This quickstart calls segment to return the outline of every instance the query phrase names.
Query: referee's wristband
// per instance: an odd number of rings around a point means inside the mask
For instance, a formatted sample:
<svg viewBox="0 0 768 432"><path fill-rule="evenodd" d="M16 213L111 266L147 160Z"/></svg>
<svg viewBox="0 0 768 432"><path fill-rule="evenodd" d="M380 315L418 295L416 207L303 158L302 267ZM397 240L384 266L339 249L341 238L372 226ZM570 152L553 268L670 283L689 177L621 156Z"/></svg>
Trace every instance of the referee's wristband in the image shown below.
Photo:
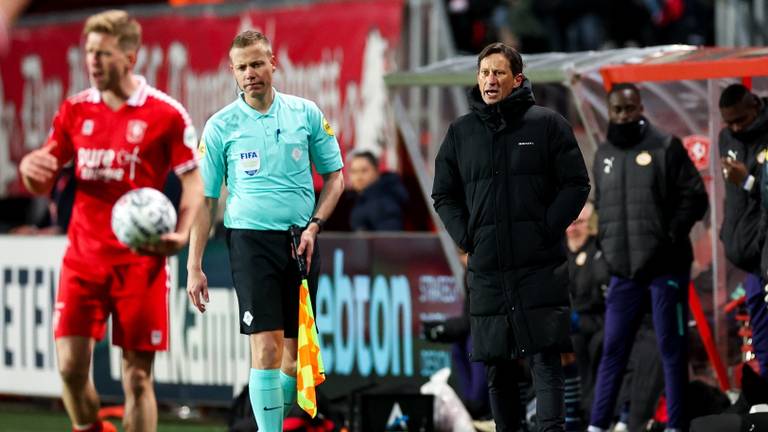
<svg viewBox="0 0 768 432"><path fill-rule="evenodd" d="M754 176L750 175L745 179L745 180L742 186L743 189L747 191L751 191L756 181Z"/></svg>
<svg viewBox="0 0 768 432"><path fill-rule="evenodd" d="M317 224L318 228L318 232L320 232L323 230L325 222L323 219L316 217L312 217L309 222L308 225L313 223Z"/></svg>

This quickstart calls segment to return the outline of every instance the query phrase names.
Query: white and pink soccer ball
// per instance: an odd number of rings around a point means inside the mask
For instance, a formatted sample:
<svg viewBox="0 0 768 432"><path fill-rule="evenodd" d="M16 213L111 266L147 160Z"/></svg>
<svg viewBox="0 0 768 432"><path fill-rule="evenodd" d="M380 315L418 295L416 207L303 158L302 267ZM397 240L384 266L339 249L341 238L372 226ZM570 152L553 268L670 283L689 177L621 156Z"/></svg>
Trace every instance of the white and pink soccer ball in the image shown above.
<svg viewBox="0 0 768 432"><path fill-rule="evenodd" d="M157 242L161 235L175 230L177 219L177 214L170 200L161 192L152 188L145 187L129 191L119 198L112 209L111 222L112 230L119 241L130 248L136 248Z"/></svg>

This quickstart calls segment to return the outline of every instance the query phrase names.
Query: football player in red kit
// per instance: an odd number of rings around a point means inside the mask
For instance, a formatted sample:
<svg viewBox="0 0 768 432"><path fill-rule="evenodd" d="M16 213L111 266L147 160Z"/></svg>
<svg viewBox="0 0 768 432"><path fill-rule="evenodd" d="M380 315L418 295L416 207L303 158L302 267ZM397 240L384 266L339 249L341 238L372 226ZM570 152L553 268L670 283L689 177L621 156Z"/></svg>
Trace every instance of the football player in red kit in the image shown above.
<svg viewBox="0 0 768 432"><path fill-rule="evenodd" d="M98 420L99 399L89 373L95 342L104 336L107 318L112 315L112 342L122 348L122 370L125 405L124 427L126 431L155 431L157 422L157 410L152 381L152 365L155 353L168 348L168 276L165 257L174 254L187 244L191 223L202 202L202 185L195 160L196 134L186 111L177 101L147 84L143 77L133 74L141 37L141 26L125 12L113 10L90 16L84 26L86 61L92 87L65 100L54 119L50 136L43 147L26 155L20 165L22 180L30 192L44 195L50 190L60 168L71 160L75 164L76 194L68 234L69 244L64 257L53 321L59 370L63 383L63 400L75 431L111 430L115 427ZM129 190L142 187L162 188L171 169L179 177L183 188L176 231L164 235L158 242L134 251L119 243L111 229L111 209L118 198Z"/></svg>

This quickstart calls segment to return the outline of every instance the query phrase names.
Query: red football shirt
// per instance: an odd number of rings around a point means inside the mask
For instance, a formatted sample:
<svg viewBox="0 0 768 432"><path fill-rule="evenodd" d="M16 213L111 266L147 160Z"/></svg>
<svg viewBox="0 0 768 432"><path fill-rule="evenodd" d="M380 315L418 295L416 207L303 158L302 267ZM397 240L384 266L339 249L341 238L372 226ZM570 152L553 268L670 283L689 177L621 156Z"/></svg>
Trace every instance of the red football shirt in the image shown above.
<svg viewBox="0 0 768 432"><path fill-rule="evenodd" d="M162 188L171 169L180 174L196 167L194 152L197 138L189 116L181 104L162 92L146 84L144 78L136 76L140 84L124 105L114 111L102 101L98 90L91 88L71 97L64 101L54 119L52 128L47 144L62 165L72 160L75 166L76 192L72 215L68 231L69 245L66 256L87 262L94 258L103 263L113 264L136 261L140 257L118 242L111 228L111 210L117 199L129 190L142 187Z"/></svg>

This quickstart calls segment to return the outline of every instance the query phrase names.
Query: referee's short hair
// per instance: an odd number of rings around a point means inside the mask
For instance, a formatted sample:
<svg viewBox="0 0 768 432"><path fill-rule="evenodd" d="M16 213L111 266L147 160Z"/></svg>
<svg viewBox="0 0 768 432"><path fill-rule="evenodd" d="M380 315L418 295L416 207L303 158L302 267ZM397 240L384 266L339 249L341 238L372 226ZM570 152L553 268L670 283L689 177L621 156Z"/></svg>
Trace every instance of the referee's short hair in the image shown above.
<svg viewBox="0 0 768 432"><path fill-rule="evenodd" d="M230 51L235 48L244 48L259 43L263 44L267 51L268 56L272 54L272 49L270 41L263 33L253 30L245 30L235 36L230 47Z"/></svg>

